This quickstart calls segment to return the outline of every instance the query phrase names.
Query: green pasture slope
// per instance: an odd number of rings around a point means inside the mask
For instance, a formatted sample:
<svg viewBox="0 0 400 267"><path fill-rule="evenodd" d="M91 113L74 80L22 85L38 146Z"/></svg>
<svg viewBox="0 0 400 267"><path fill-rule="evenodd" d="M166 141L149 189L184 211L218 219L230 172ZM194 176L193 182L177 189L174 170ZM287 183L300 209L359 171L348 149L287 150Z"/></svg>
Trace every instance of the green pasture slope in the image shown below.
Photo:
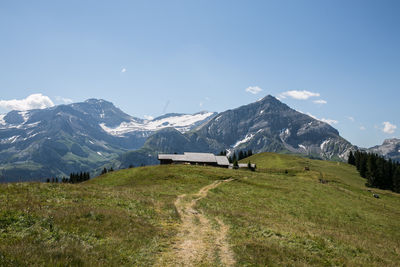
<svg viewBox="0 0 400 267"><path fill-rule="evenodd" d="M257 163L257 172L196 166L151 166L115 171L80 184L13 183L0 185L0 266L100 266L148 266L153 264L163 251L168 250L180 226L180 218L173 204L178 195L193 193L216 180L234 178L232 182L222 184L198 202L198 207L210 220L221 219L229 226L228 239L238 266L277 266L281 265L298 266L310 265L321 266L398 266L400 262L400 195L388 191L378 190L367 191L364 179L359 176L354 167L343 163L313 160L294 156L269 153L261 153L241 161ZM373 192L380 195L379 199L372 197Z"/></svg>

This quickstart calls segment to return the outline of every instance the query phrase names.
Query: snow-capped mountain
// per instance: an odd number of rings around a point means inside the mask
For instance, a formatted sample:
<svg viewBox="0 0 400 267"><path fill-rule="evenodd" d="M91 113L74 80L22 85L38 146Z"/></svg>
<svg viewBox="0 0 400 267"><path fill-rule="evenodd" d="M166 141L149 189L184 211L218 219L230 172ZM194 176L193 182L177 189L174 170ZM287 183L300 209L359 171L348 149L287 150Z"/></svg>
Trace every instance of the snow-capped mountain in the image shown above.
<svg viewBox="0 0 400 267"><path fill-rule="evenodd" d="M12 111L0 117L0 179L12 180L42 178L52 175L67 175L71 172L92 170L116 158L126 151L142 147L147 138L157 130L169 127L173 127L182 132L188 131L213 117L216 113L202 112L191 115L187 114L168 114L152 120L146 120L133 117L123 112L111 103L104 100L90 99L84 102L58 106L43 109L24 111Z"/></svg>
<svg viewBox="0 0 400 267"><path fill-rule="evenodd" d="M254 103L220 113L201 128L197 133L207 139L214 139L224 147L232 150L251 149L255 152L269 151L278 152L284 151L294 153L304 154L325 159L344 159L352 145L340 136L338 131L328 124L292 109L272 96L266 96L266 97Z"/></svg>
<svg viewBox="0 0 400 267"><path fill-rule="evenodd" d="M340 136L338 131L328 124L292 109L272 96L266 96L265 98L253 103L220 113L193 131L182 133L173 129L165 129L154 134L148 138L143 148L137 151L127 153L120 161L120 166L125 167L131 164L138 164L141 160L148 164L157 162L146 155L155 155L160 152L169 153L191 151L218 153L223 150L234 151L251 149L255 153L268 151L303 154L312 157L324 159L345 160L350 150L356 148Z"/></svg>
<svg viewBox="0 0 400 267"><path fill-rule="evenodd" d="M328 124L292 109L272 96L267 96L259 101L217 114L212 112L201 112L193 114L168 114L149 120L139 118L128 115L106 100L90 99L84 102L26 111L12 111L4 115L0 115L0 181L39 180L51 176L60 176L79 171L94 171L106 164L116 167L127 167L132 164L136 166L143 164L157 164L156 155L160 152L174 153L191 152L209 152L218 153L222 150L234 151L251 149L255 153L266 151L303 154L312 157L324 159L345 160L349 151L357 148L340 136L338 131ZM371 148L369 151L394 159L400 159L400 139L385 140L384 145Z"/></svg>
<svg viewBox="0 0 400 267"><path fill-rule="evenodd" d="M112 135L117 136L123 136L130 133L135 132L145 132L149 133L169 127L175 128L177 130L183 133L186 132L207 121L217 114L216 113L203 111L198 113L192 114L167 114L156 118L152 120L138 120L133 118L128 121L121 122L118 126L114 127L107 127L105 123L100 124L103 130Z"/></svg>

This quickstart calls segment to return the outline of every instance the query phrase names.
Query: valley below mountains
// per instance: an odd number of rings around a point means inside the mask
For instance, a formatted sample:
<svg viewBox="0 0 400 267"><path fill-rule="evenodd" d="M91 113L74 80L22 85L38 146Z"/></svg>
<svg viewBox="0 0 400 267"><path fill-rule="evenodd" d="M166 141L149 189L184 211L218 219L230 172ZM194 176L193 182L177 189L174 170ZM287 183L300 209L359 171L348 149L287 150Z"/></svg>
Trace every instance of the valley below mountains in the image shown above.
<svg viewBox="0 0 400 267"><path fill-rule="evenodd" d="M72 172L89 171L94 175L98 174L103 167L124 168L131 166L158 164L157 153L207 152L218 153L224 149L231 153L235 151L251 149L254 153L265 152L274 152L300 154L314 158L336 160L345 160L350 150L357 148L340 136L338 131L330 125L295 110L271 96L267 96L259 101L219 113L205 111L193 114L185 114L171 113L149 120L134 117L125 113L108 101L95 99L90 99L84 102L26 111L12 111L0 117L0 182L36 180L42 181L49 177L58 177L67 176ZM394 159L399 159L399 139L388 140L383 144L369 150Z"/></svg>

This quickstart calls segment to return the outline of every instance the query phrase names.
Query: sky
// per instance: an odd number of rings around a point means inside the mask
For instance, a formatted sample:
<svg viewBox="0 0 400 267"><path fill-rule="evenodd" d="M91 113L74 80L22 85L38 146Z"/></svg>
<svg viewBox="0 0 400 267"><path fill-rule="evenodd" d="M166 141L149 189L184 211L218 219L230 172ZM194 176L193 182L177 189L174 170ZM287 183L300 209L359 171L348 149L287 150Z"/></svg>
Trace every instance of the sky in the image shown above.
<svg viewBox="0 0 400 267"><path fill-rule="evenodd" d="M341 135L355 145L369 147L382 143L387 138L400 137L400 15L400 1L381 0L311 1L296 0L258 1L206 1L151 1L88 1L19 1L0 1L0 114L15 109L43 108L54 105L83 101L92 97L110 101L130 115L143 118L155 117L169 112L194 113L203 110L220 112L253 102L270 94L297 110L327 122L340 131Z"/></svg>

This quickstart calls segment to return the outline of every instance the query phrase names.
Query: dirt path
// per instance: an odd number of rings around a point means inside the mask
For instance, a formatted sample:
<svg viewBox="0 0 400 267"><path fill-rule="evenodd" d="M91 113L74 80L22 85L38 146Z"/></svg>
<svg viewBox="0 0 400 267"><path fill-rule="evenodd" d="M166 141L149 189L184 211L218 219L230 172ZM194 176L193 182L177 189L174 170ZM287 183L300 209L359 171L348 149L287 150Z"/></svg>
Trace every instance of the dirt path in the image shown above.
<svg viewBox="0 0 400 267"><path fill-rule="evenodd" d="M232 181L233 179L216 181L200 189L198 193L189 195L180 195L175 202L175 205L182 221L182 224L176 240L171 250L163 254L156 265L161 266L233 266L235 262L233 255L226 238L229 228L222 220L216 218L216 225L212 225L209 219L197 210L195 208L197 201L207 196L208 191L217 187L223 183Z"/></svg>

